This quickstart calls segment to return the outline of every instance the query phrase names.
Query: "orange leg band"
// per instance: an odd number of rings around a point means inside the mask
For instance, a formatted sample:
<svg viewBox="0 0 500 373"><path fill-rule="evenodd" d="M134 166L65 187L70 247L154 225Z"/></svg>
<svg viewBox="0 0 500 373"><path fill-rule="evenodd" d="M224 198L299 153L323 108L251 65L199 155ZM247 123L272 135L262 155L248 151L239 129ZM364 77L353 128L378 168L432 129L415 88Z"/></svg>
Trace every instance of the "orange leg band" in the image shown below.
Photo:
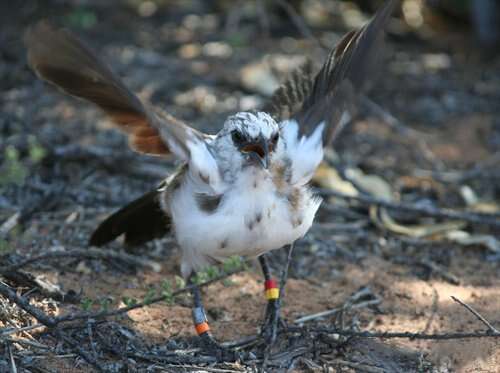
<svg viewBox="0 0 500 373"><path fill-rule="evenodd" d="M207 322L205 322L195 325L195 328L198 335L200 335L210 330L210 328Z"/></svg>

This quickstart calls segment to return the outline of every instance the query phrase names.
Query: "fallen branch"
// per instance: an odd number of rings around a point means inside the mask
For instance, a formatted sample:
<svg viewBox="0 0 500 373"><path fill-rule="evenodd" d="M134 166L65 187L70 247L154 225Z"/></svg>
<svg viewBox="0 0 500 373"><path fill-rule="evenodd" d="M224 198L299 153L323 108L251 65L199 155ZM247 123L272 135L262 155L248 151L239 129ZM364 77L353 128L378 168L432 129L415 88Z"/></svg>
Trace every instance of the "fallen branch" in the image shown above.
<svg viewBox="0 0 500 373"><path fill-rule="evenodd" d="M408 212L426 216L446 219L461 220L475 224L489 225L495 227L500 227L500 215L495 214L475 213L445 209L429 206L418 206L413 204L392 202L374 197L364 195L352 196L332 190L319 188L315 190L320 194L326 196L339 198L350 201L355 201L367 205L374 205L383 207L392 210L396 210Z"/></svg>
<svg viewBox="0 0 500 373"><path fill-rule="evenodd" d="M93 366L97 371L101 372L105 372L106 370L98 361L91 356L82 348L78 342L67 336L63 334L60 330L56 330L55 335L61 340L71 347L72 350L82 358L89 364Z"/></svg>
<svg viewBox="0 0 500 373"><path fill-rule="evenodd" d="M351 310L377 305L383 301L379 297L375 296L369 287L364 287L349 297L346 302L342 305L338 307L328 310L317 313L312 314L303 316L294 320L293 323L296 324L300 324L314 320L335 315L346 311ZM364 301L359 301L363 298L368 296L371 296L375 298Z"/></svg>
<svg viewBox="0 0 500 373"><path fill-rule="evenodd" d="M366 338L396 339L398 338L414 340L444 340L461 339L484 338L500 338L500 333L490 331L466 332L435 333L429 334L414 332L377 332L363 331L343 330L334 328L320 327L313 328L307 327L290 326L286 331L291 332L303 332L305 331L324 334L351 337Z"/></svg>
<svg viewBox="0 0 500 373"><path fill-rule="evenodd" d="M424 258L417 262L417 264L419 264L425 267L436 274L440 276L444 279L450 283L454 285L460 285L460 281L459 278L436 263L430 260L431 259Z"/></svg>
<svg viewBox="0 0 500 373"><path fill-rule="evenodd" d="M483 316L477 311L469 305L455 297L451 296L453 300L461 305L474 315L475 317L487 327L487 331L469 332L433 333L435 334L407 332L380 332L358 331L319 327L320 328L291 327L287 328L284 332L305 332L303 331L315 332L333 335L351 337L374 338L390 339L393 338L401 338L427 340L442 340L459 339L482 338L494 337L496 338L500 337L500 331L496 328Z"/></svg>
<svg viewBox="0 0 500 373"><path fill-rule="evenodd" d="M298 318L293 321L296 324L300 324L314 320L318 319L332 316L336 314L345 310L345 307L341 306L342 307L337 307L332 309L309 315ZM371 306L380 304L382 300L378 299L369 300L351 305L348 309L353 310Z"/></svg>
<svg viewBox="0 0 500 373"><path fill-rule="evenodd" d="M118 260L135 266L147 267L158 273L161 269L161 266L157 263L153 261L137 257L132 255L111 250L104 250L93 248L88 249L74 249L67 251L53 251L26 259L16 264L0 267L0 275L3 274L15 271L30 264L41 261L49 260L72 257L87 259Z"/></svg>
<svg viewBox="0 0 500 373"><path fill-rule="evenodd" d="M452 299L464 307L470 312L481 322L488 328L489 332L493 334L500 335L500 331L493 326L490 322L477 311L469 305L457 298L453 296L451 296Z"/></svg>
<svg viewBox="0 0 500 373"><path fill-rule="evenodd" d="M25 311L31 315L40 323L50 328L55 327L57 324L53 317L47 315L41 310L38 307L32 306L26 298L19 295L13 290L8 286L1 282L0 283L0 294L4 296L12 302L16 304Z"/></svg>
<svg viewBox="0 0 500 373"><path fill-rule="evenodd" d="M35 289L41 294L46 297L48 297L58 301L62 301L70 303L78 303L80 300L80 295L73 291L63 292L58 285L53 284L41 276L37 276L22 270L17 270L15 271L7 272L3 274L4 278L12 285L19 287L26 287L31 289Z"/></svg>
<svg viewBox="0 0 500 373"><path fill-rule="evenodd" d="M132 305L108 311L105 310L97 312L86 312L71 314L59 317L54 320L58 324L64 322L86 319L97 319L120 315L135 309L141 308L158 302L165 301L166 297L163 295L154 297L147 301L140 302ZM238 269L204 282L197 286L201 288L229 277L242 271L244 269ZM187 286L172 292L173 293L169 296L173 298L183 293L191 291L196 285L189 285Z"/></svg>
<svg viewBox="0 0 500 373"><path fill-rule="evenodd" d="M47 315L37 307L30 305L27 299L19 295L6 285L0 282L0 294L4 296L34 317L42 324L50 328L53 328L64 322L68 322L77 320L106 318L107 317L115 316L126 313L134 309L140 308L166 300L165 295L158 296L146 301L109 311L105 310L97 312L85 312L72 314L56 317L51 317ZM198 285L201 288L222 280L244 270L241 268L213 278ZM172 298L191 290L197 285L190 285L174 291L170 295Z"/></svg>

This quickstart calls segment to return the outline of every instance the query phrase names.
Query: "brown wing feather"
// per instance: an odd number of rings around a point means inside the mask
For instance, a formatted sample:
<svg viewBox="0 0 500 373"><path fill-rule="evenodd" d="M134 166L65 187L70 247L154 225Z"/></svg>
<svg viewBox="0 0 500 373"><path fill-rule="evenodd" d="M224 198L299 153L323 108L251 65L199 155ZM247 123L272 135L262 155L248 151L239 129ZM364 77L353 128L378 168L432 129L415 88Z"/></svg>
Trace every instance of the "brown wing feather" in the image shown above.
<svg viewBox="0 0 500 373"><path fill-rule="evenodd" d="M43 79L59 87L69 94L92 102L97 105L123 130L129 134L131 143L135 150L145 153L157 155L169 154L169 148L161 138L158 130L152 123L156 118L141 102L101 60L80 40L66 30L56 29L45 22L41 22L29 30L25 36L25 41L28 51L28 62L32 69Z"/></svg>
<svg viewBox="0 0 500 373"><path fill-rule="evenodd" d="M264 106L263 111L268 113L272 116L279 122L290 118L300 110L306 98L310 95L314 81L313 66L312 61L308 60L305 64L294 71L290 74L282 85L276 90L268 103Z"/></svg>
<svg viewBox="0 0 500 373"><path fill-rule="evenodd" d="M367 25L359 30L347 33L330 53L320 71L313 77L310 68L300 70L293 74L273 95L270 103L266 108L279 120L294 118L300 123L302 132L306 134L312 132L321 121L326 120L327 129L324 133L324 144L326 145L332 141L342 114L348 105L363 89L368 77L375 69L375 58L380 49L380 44L383 39L383 31L388 19L400 0L388 0Z"/></svg>

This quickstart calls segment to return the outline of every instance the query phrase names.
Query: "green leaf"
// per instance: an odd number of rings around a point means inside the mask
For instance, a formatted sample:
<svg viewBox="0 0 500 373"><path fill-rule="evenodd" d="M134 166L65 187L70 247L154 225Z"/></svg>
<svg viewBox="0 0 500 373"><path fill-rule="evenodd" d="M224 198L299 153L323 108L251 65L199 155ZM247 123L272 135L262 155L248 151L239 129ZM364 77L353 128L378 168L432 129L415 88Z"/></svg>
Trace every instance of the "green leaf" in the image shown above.
<svg viewBox="0 0 500 373"><path fill-rule="evenodd" d="M181 277L179 276L175 276L175 279L176 289L181 289L185 288L186 284L185 280Z"/></svg>
<svg viewBox="0 0 500 373"><path fill-rule="evenodd" d="M94 302L92 299L88 298L83 298L80 303L81 307L82 310L87 312L88 311L90 310L94 303Z"/></svg>
<svg viewBox="0 0 500 373"><path fill-rule="evenodd" d="M156 294L156 290L153 288L149 288L144 298L143 302L146 304L150 304L153 299L154 298Z"/></svg>
<svg viewBox="0 0 500 373"><path fill-rule="evenodd" d="M123 297L122 300L124 304L128 307L132 306L136 304L137 304L137 300L133 298L127 297Z"/></svg>
<svg viewBox="0 0 500 373"><path fill-rule="evenodd" d="M109 304L110 306L111 300L108 298L104 298L99 301L101 310L103 311L107 311L109 308Z"/></svg>
<svg viewBox="0 0 500 373"><path fill-rule="evenodd" d="M46 156L47 152L44 147L40 145L34 136L29 136L28 140L29 144L29 156L32 162L36 164L37 163L38 163Z"/></svg>

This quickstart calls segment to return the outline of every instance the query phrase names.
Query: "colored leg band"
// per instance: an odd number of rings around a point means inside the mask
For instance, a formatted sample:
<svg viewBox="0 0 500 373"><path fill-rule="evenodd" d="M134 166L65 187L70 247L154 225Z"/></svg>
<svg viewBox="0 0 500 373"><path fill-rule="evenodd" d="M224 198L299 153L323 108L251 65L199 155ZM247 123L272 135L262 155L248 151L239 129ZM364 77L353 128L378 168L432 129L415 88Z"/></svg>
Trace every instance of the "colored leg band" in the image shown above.
<svg viewBox="0 0 500 373"><path fill-rule="evenodd" d="M266 299L270 300L274 300L279 298L279 289L275 280L274 279L270 279L265 281L265 293Z"/></svg>
<svg viewBox="0 0 500 373"><path fill-rule="evenodd" d="M203 307L196 307L192 309L192 316L196 331L198 335L200 335L210 330L205 313Z"/></svg>
<svg viewBox="0 0 500 373"><path fill-rule="evenodd" d="M195 325L195 328L198 335L201 335L210 330L209 326L207 322L203 322L203 323Z"/></svg>

